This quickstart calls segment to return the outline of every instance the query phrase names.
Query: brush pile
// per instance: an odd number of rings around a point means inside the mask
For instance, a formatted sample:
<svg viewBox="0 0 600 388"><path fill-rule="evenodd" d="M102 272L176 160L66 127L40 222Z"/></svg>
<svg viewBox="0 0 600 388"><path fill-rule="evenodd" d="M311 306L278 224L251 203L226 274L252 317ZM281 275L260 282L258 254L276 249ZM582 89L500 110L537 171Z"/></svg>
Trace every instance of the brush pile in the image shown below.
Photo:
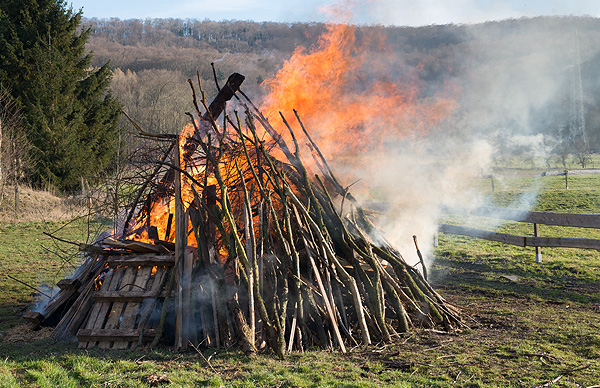
<svg viewBox="0 0 600 388"><path fill-rule="evenodd" d="M130 285L143 276L136 263L123 261L119 264L139 273L114 288L123 295L123 287L140 295L152 288L154 297L144 302L136 301L143 313L130 324L140 338L151 329L152 345L168 341L177 348L186 348L189 344L223 348L238 344L249 353L268 345L280 358L288 352L314 347L337 348L344 352L347 346L386 342L413 327L436 328L450 331L462 325L458 310L435 292L418 270L406 263L399 252L389 244L357 201L338 181L295 111L295 121L310 149L310 164L303 157L295 132L281 114L289 143L284 139L244 94L231 87L231 92L243 96L242 104L246 110L243 122L237 112L224 118L219 126L203 96L199 103L191 80L198 120L192 120L188 133L172 137L172 146L153 172L154 188L148 192L148 181L143 185L130 213L121 240L95 254L99 258L124 254L125 246L134 242L159 247L155 257L169 257L170 248L174 250L173 264L165 267L164 276L151 282L140 281L137 291ZM121 300L120 313L114 313L114 299L109 308L116 323L126 319L127 301ZM94 341L99 338L82 336L80 340ZM89 317L77 323L84 329ZM119 266L106 264L113 273ZM208 112L202 115L200 105Z"/></svg>

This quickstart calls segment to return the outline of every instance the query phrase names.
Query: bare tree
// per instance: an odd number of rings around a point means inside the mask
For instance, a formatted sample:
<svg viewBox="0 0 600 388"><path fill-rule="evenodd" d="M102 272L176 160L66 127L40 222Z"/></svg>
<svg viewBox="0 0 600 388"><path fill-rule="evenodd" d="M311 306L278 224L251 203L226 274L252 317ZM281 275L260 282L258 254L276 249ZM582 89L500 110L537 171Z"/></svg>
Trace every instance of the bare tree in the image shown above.
<svg viewBox="0 0 600 388"><path fill-rule="evenodd" d="M0 84L0 200L3 196L5 186L10 183L14 185L24 178L26 168L31 165L32 161L29 152L31 147L21 123L21 113L16 103L4 87Z"/></svg>
<svg viewBox="0 0 600 388"><path fill-rule="evenodd" d="M591 152L586 150L584 150L577 153L577 158L578 162L582 167L584 170L592 161Z"/></svg>

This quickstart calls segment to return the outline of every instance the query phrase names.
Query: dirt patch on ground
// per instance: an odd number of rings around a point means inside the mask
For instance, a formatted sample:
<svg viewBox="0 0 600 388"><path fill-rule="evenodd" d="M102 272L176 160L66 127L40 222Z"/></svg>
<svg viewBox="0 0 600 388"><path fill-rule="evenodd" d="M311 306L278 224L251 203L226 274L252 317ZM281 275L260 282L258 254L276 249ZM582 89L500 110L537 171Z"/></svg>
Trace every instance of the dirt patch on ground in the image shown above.
<svg viewBox="0 0 600 388"><path fill-rule="evenodd" d="M445 298L462 307L464 320L467 327L455 333L446 333L435 330L414 330L404 334L394 343L347 356L362 367L366 374L381 373L381 369L402 371L415 376L428 376L446 380L451 379L456 386L469 386L470 381L476 380L495 386L499 383L492 376L500 376L507 381L521 382L522 386L532 386L550 381L558 375L563 376L559 387L585 387L584 381L594 381L600 369L598 344L600 340L598 333L600 318L600 307L591 303L577 303L524 297L519 295L494 293L488 295L467 293L462 289L441 290Z"/></svg>
<svg viewBox="0 0 600 388"><path fill-rule="evenodd" d="M8 330L0 334L0 342L9 343L28 343L36 341L50 337L53 329L49 327L38 327L34 328L31 324L27 323L23 323Z"/></svg>

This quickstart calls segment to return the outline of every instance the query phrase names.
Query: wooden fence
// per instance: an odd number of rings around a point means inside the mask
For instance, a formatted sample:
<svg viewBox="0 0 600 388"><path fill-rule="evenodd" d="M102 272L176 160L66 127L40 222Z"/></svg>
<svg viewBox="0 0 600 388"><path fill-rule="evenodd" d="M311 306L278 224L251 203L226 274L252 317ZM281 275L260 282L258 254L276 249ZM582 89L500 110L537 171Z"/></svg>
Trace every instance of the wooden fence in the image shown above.
<svg viewBox="0 0 600 388"><path fill-rule="evenodd" d="M533 223L533 236L521 236L494 232L462 226L444 224L440 224L438 231L443 233L461 235L484 239L519 246L536 248L536 261L540 264L542 260L541 247L557 247L591 249L600 249L600 239L557 237L541 237L539 231L539 224L549 225L600 229L600 215L594 214L562 213L527 211L486 207L480 207L469 215L487 217L520 222Z"/></svg>

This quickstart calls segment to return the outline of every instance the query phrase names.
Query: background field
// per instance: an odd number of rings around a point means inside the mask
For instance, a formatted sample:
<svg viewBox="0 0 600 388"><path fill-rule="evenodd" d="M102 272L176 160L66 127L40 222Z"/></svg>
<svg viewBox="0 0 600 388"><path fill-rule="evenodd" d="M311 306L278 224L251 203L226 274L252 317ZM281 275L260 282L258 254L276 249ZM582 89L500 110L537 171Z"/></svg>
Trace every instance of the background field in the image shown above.
<svg viewBox="0 0 600 388"><path fill-rule="evenodd" d="M30 331L19 318L36 297L36 292L7 277L12 276L31 284L57 281L77 263L76 247L51 240L42 232L50 232L71 241L86 242L88 231L109 227L98 218L91 223L85 217L71 221L42 221L0 225L0 387L129 387L170 386L306 387L314 386L353 387L532 387L554 381L552 387L590 387L600 385L600 253L590 250L542 248L543 263L535 264L535 250L458 236L440 235L434 263L429 271L431 283L447 299L463 308L467 330L451 334L414 330L397 339L393 345L352 348L346 356L336 352L316 351L290 355L285 361L279 361L270 353L248 356L236 351L193 350L186 353L176 353L166 349L117 352L97 350L80 351L73 342L57 342L48 337L48 330ZM540 193L533 210L590 213L600 213L600 175L571 175L568 191L564 187L564 177L511 176L505 168L502 182L491 192L488 178L477 182L482 191L487 191L497 206L515 204L535 184ZM542 226L542 235L600 238L599 231ZM529 224L508 223L497 229L501 232L532 236L533 228ZM455 223L475 221L452 217Z"/></svg>

